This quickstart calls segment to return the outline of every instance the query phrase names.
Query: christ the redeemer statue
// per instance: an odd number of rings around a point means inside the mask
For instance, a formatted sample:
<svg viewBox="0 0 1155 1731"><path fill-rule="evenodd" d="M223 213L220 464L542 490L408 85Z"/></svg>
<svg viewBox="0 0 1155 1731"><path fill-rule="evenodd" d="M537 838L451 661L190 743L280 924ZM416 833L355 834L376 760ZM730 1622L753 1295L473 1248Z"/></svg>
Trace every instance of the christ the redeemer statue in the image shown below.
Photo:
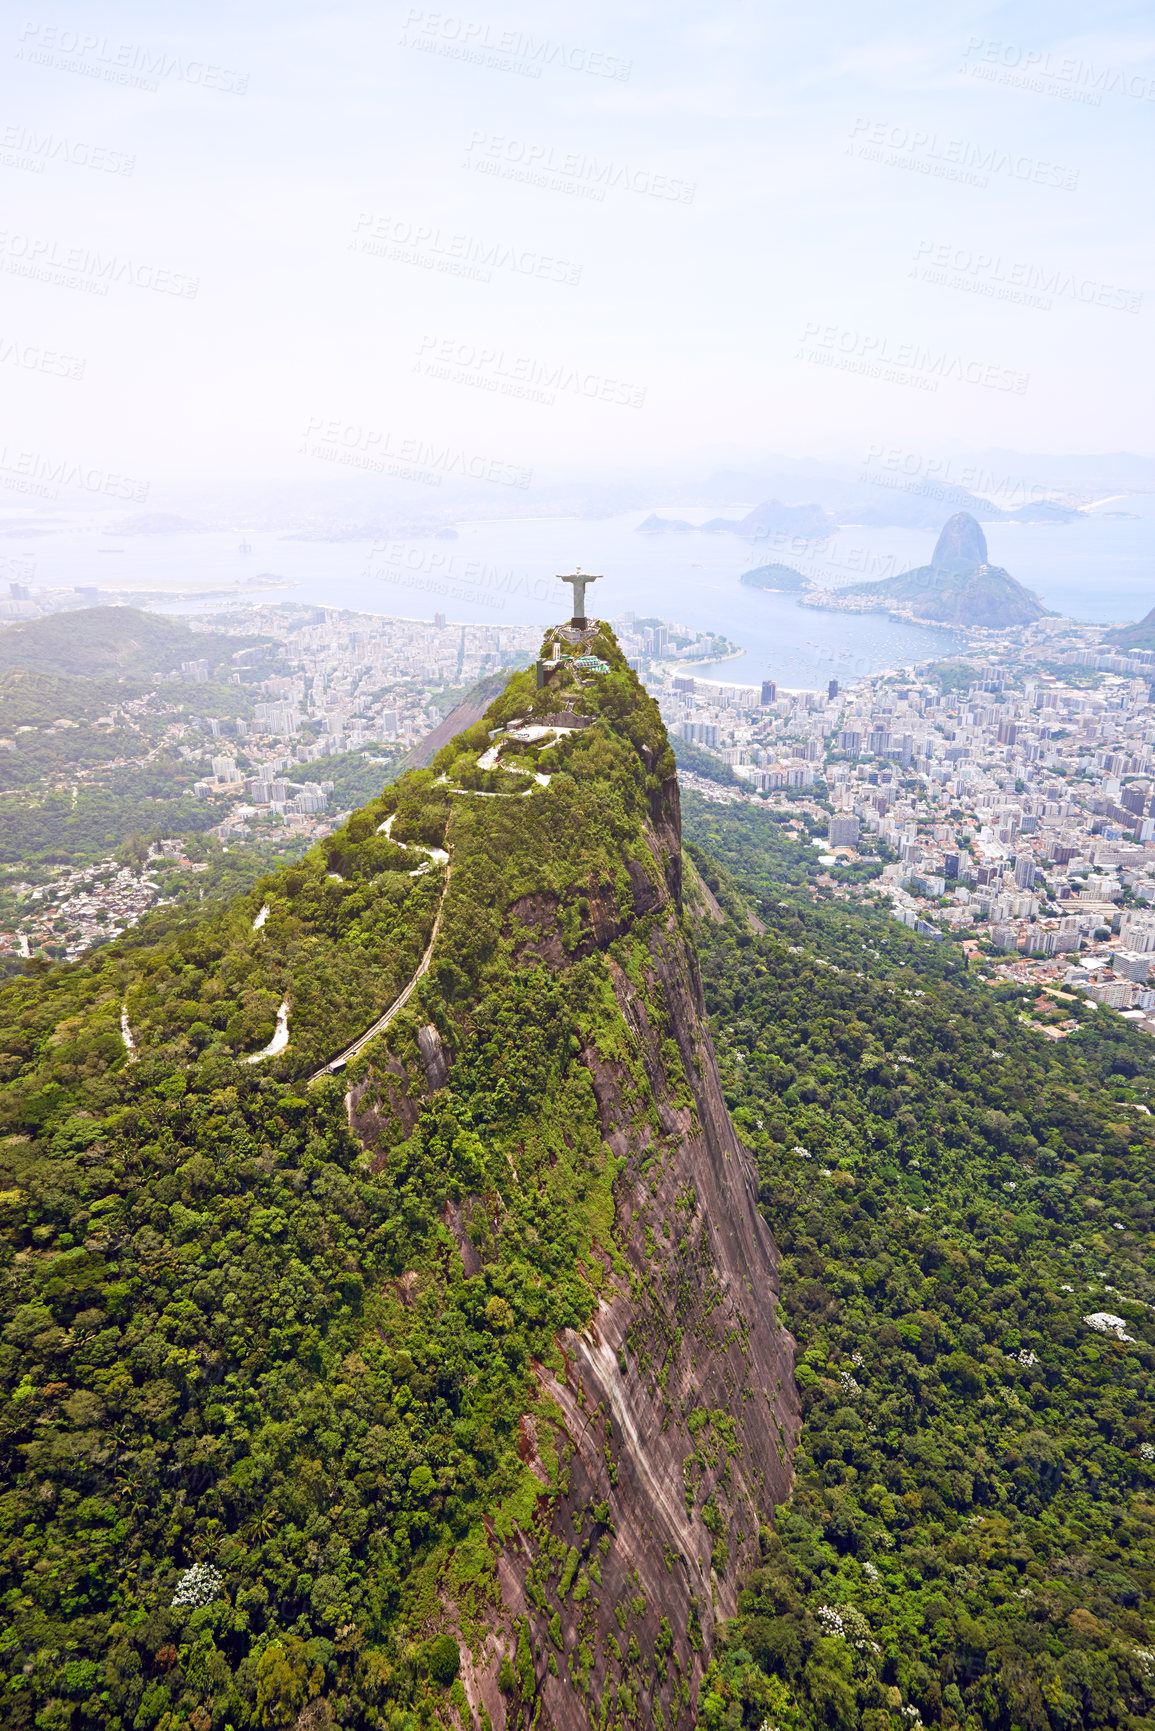
<svg viewBox="0 0 1155 1731"><path fill-rule="evenodd" d="M573 627L584 629L587 622L585 614L585 590L588 583L601 580L601 576L582 574L579 566L572 575L559 575L559 580L571 584L574 592L574 612L570 623Z"/></svg>

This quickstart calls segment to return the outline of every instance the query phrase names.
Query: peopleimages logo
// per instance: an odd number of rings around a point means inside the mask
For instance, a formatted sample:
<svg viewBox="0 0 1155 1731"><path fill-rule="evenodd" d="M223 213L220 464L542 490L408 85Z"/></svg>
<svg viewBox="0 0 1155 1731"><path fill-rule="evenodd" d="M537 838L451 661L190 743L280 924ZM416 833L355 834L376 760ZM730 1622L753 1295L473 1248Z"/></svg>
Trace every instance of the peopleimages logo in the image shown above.
<svg viewBox="0 0 1155 1731"><path fill-rule="evenodd" d="M391 262L408 264L489 284L495 271L571 286L579 285L583 266L531 249L498 242L483 241L470 235L443 231L434 225L361 212L355 223L350 249Z"/></svg>
<svg viewBox="0 0 1155 1731"><path fill-rule="evenodd" d="M83 380L86 364L84 359L32 344L25 343L0 335L0 364L13 366L19 369L77 381Z"/></svg>
<svg viewBox="0 0 1155 1731"><path fill-rule="evenodd" d="M364 573L384 581L401 581L399 573L422 574L425 578L457 586L443 591L456 599L475 599L486 593L503 597L502 601L488 604L504 606L504 599L517 596L560 605L563 599L562 585L558 580L494 566L476 559L459 560L454 553L428 550L401 542L381 542L374 545L368 557L381 563L375 568L371 562Z"/></svg>
<svg viewBox="0 0 1155 1731"><path fill-rule="evenodd" d="M897 342L888 336L812 321L804 329L794 358L934 392L942 379L1024 396L1029 386L1030 375L1001 365L964 356L948 350L928 347L914 342Z"/></svg>
<svg viewBox="0 0 1155 1731"><path fill-rule="evenodd" d="M151 485L96 466L47 456L42 453L0 446L0 484L12 490L47 499L57 499L60 487L70 487L116 499L145 503Z"/></svg>
<svg viewBox="0 0 1155 1731"><path fill-rule="evenodd" d="M238 95L246 93L249 76L198 58L187 58L174 53L54 25L45 25L29 21L25 23L16 57L32 63L73 72L103 81L156 92L162 78Z"/></svg>
<svg viewBox="0 0 1155 1731"><path fill-rule="evenodd" d="M859 117L852 126L847 153L879 163L984 188L990 185L990 177L1002 175L1021 182L1072 191L1077 189L1080 171L1023 153L1016 153L915 127L879 122Z"/></svg>
<svg viewBox="0 0 1155 1731"><path fill-rule="evenodd" d="M945 243L922 241L917 246L911 275L935 285L961 288L980 295L1049 312L1057 297L1079 304L1138 314L1142 306L1143 293L1072 273L1062 267L1048 267L1012 261L999 254Z"/></svg>
<svg viewBox="0 0 1155 1731"><path fill-rule="evenodd" d="M972 462L963 462L880 443L869 445L863 460L867 467L858 480L949 502L965 501L976 495L1000 502L1003 508L1036 503L1054 498L1054 489L1027 477L1011 476L987 469Z"/></svg>
<svg viewBox="0 0 1155 1731"><path fill-rule="evenodd" d="M543 67L551 66L619 81L629 80L633 63L619 57L563 43L517 30L500 29L487 22L466 20L452 13L410 6L405 17L400 46L419 48L493 69L515 72L533 78L540 78Z"/></svg>
<svg viewBox="0 0 1155 1731"><path fill-rule="evenodd" d="M504 135L475 130L468 143L465 166L476 172L529 184L603 203L607 189L620 190L668 202L693 203L697 184L639 167L595 157L580 151L562 151L548 145L523 141Z"/></svg>
<svg viewBox="0 0 1155 1731"><path fill-rule="evenodd" d="M532 469L483 454L474 453L434 440L398 436L389 431L325 416L311 416L300 449L301 454L372 473L382 473L439 486L446 475L527 489L534 478Z"/></svg>
<svg viewBox="0 0 1155 1731"><path fill-rule="evenodd" d="M1076 57L1055 55L1044 50L1024 48L1009 42L971 36L960 70L970 76L1098 107L1104 94L1116 94L1145 102L1155 100L1155 77L1120 67L1096 65Z"/></svg>
<svg viewBox="0 0 1155 1731"><path fill-rule="evenodd" d="M551 407L561 395L639 409L645 405L646 388L563 362L554 362L523 355L507 355L503 349L427 334L421 340L413 370L425 376Z"/></svg>
<svg viewBox="0 0 1155 1731"><path fill-rule="evenodd" d="M120 151L78 140L38 131L33 127L17 124L9 124L0 130L0 163L42 173L47 162L65 162L71 165L128 177L134 173L135 158Z"/></svg>
<svg viewBox="0 0 1155 1731"><path fill-rule="evenodd" d="M814 542L786 531L767 531L753 537L761 554L770 552L787 557L792 565L822 588L844 581L887 577L899 570L898 555L849 543L834 536L821 545L821 551L816 551Z"/></svg>
<svg viewBox="0 0 1155 1731"><path fill-rule="evenodd" d="M0 230L0 270L6 272L106 296L110 284L123 284L180 298L195 299L199 289L199 279L164 269L143 261L99 253L87 248L69 246L49 237L39 237L9 230Z"/></svg>

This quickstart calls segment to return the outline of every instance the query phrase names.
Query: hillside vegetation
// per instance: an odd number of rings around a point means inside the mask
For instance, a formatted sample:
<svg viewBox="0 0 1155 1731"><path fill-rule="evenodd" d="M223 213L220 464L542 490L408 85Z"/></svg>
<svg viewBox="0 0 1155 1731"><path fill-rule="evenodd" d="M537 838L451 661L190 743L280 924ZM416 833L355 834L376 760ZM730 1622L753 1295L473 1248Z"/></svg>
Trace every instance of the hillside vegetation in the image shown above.
<svg viewBox="0 0 1155 1731"><path fill-rule="evenodd" d="M1106 633L1104 637L1104 642L1125 649L1155 649L1155 608L1153 608L1138 622L1125 625Z"/></svg>
<svg viewBox="0 0 1155 1731"><path fill-rule="evenodd" d="M800 893L809 853L760 811L688 801L687 833L709 852L695 855L730 917L696 928L728 1101L759 1162L762 1208L783 1250L783 1302L796 1345L804 1415L794 1501L777 1516L704 1705L702 1723L720 1727L742 1702L746 1723L885 1727L908 1723L1002 1727L1144 1726L1155 1703L1150 1594L1155 1580L1155 1422L1149 1392L1155 1357L1154 1131L1155 1075L1150 1041L1109 1012L1086 1007L1079 1034L1053 1043L1023 1024L1027 1003L969 977L955 948L923 943L882 917L815 905ZM751 933L739 887L770 925L763 936ZM1087 1324L1100 1312L1119 1319L1120 1340Z"/></svg>
<svg viewBox="0 0 1155 1731"><path fill-rule="evenodd" d="M95 679L124 676L146 679L177 668L183 660L207 659L210 669L227 665L232 652L268 641L257 637L228 637L193 630L181 621L129 607L102 606L47 615L37 620L15 623L0 632L0 670L22 667L41 675Z"/></svg>
<svg viewBox="0 0 1155 1731"><path fill-rule="evenodd" d="M828 1731L1075 1731L1155 1725L1155 1426L1148 1393L1155 1360L1155 1067L1149 1042L1110 1012L1081 1005L1075 1036L1045 1039L1032 1006L971 976L955 946L924 943L884 917L821 899L813 850L763 807L686 798L687 916L668 899L678 871L673 757L658 714L605 631L594 646L612 671L542 691L517 673L480 721L366 804L333 836L231 900L164 909L80 964L14 977L0 987L0 1555L0 1724L46 1731L322 1731L326 1726L483 1731L514 1725ZM715 1061L691 1020L693 925L728 1108L757 1162L757 1205L783 1250L779 1292L765 1268L718 1280L719 1247L754 1210L738 1146L707 1135ZM791 1332L803 1416L787 1503L795 1391L753 1354L757 1329L777 1343L779 1310ZM323 1073L413 979L440 916L439 937L410 1001L342 1072ZM645 1530L670 1513L686 1537L638 1568ZM514 723L556 717L570 703L574 730L517 738ZM576 1373L579 1335L612 1393L605 1401ZM757 1422L777 1436L756 1484L748 1438ZM260 1058L282 1019L288 1044Z"/></svg>
<svg viewBox="0 0 1155 1731"><path fill-rule="evenodd" d="M877 582L851 586L841 593L876 597L880 606L897 605L930 622L946 625L998 628L1027 623L1046 616L1046 610L1035 596L1003 569L989 566L963 574L943 572L927 566Z"/></svg>

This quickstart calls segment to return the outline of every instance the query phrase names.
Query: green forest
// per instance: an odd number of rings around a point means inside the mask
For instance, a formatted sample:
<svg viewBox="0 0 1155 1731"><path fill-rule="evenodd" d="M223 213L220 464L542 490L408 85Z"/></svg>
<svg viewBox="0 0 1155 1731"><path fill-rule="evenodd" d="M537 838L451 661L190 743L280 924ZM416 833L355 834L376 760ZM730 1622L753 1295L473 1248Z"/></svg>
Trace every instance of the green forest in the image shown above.
<svg viewBox="0 0 1155 1731"><path fill-rule="evenodd" d="M261 646L276 649L269 639L253 636L226 637L192 629L182 621L134 608L99 606L57 613L9 626L0 635L0 671L18 670L41 686L55 679L77 682L73 702L83 702L89 693L89 681L149 680L176 669L183 660L204 659L213 672L226 671L235 650Z"/></svg>
<svg viewBox="0 0 1155 1731"><path fill-rule="evenodd" d="M1153 1063L1150 1042L1111 1013L1084 1002L1077 1035L1053 1042L1025 1025L1026 1004L1015 990L979 984L954 946L923 942L885 918L814 901L804 891L810 851L757 808L712 808L691 795L684 816L697 863L728 917L696 926L727 1102L758 1163L761 1205L782 1249L781 1302L794 1338L804 1416L794 1497L763 1533L763 1565L749 1581L702 1705L702 1724L901 1725L1056 1727L1147 1724L1155 1693L1149 1595L1155 1575L1155 1425L1148 1383L1155 1360L1155 1247L1152 1242ZM1087 1325L1087 1315L1119 1318L1122 1340ZM767 929L751 931L750 907Z"/></svg>

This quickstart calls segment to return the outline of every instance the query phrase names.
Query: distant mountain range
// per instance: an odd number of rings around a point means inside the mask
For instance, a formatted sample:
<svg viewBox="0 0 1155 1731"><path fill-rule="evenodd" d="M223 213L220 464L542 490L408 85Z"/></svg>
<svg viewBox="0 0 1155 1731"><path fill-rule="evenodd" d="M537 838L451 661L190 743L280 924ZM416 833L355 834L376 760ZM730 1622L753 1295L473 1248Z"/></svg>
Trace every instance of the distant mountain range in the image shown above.
<svg viewBox="0 0 1155 1731"><path fill-rule="evenodd" d="M981 525L966 511L954 514L943 527L929 564L878 582L863 583L840 590L837 597L866 596L880 608L899 607L918 618L940 624L967 627L1001 627L1029 623L1048 615L1040 600L1003 569L987 564L987 543Z"/></svg>
<svg viewBox="0 0 1155 1731"><path fill-rule="evenodd" d="M638 525L638 531L645 533L731 533L750 540L767 539L774 535L785 535L804 540L824 540L834 533L838 525L832 516L816 504L784 505L771 498L738 519L715 517L701 524L694 524L681 519L668 519L652 514Z"/></svg>
<svg viewBox="0 0 1155 1731"><path fill-rule="evenodd" d="M859 485L826 481L814 485L822 500L790 504L771 497L740 518L714 517L699 524L682 519L652 514L637 526L642 533L731 533L754 541L778 536L817 541L827 539L842 527L885 527L936 528L942 521L944 508L964 511L976 521L1062 526L1085 516L1084 511L1045 499L1006 510L960 487L928 482L906 483L893 489L883 484Z"/></svg>

